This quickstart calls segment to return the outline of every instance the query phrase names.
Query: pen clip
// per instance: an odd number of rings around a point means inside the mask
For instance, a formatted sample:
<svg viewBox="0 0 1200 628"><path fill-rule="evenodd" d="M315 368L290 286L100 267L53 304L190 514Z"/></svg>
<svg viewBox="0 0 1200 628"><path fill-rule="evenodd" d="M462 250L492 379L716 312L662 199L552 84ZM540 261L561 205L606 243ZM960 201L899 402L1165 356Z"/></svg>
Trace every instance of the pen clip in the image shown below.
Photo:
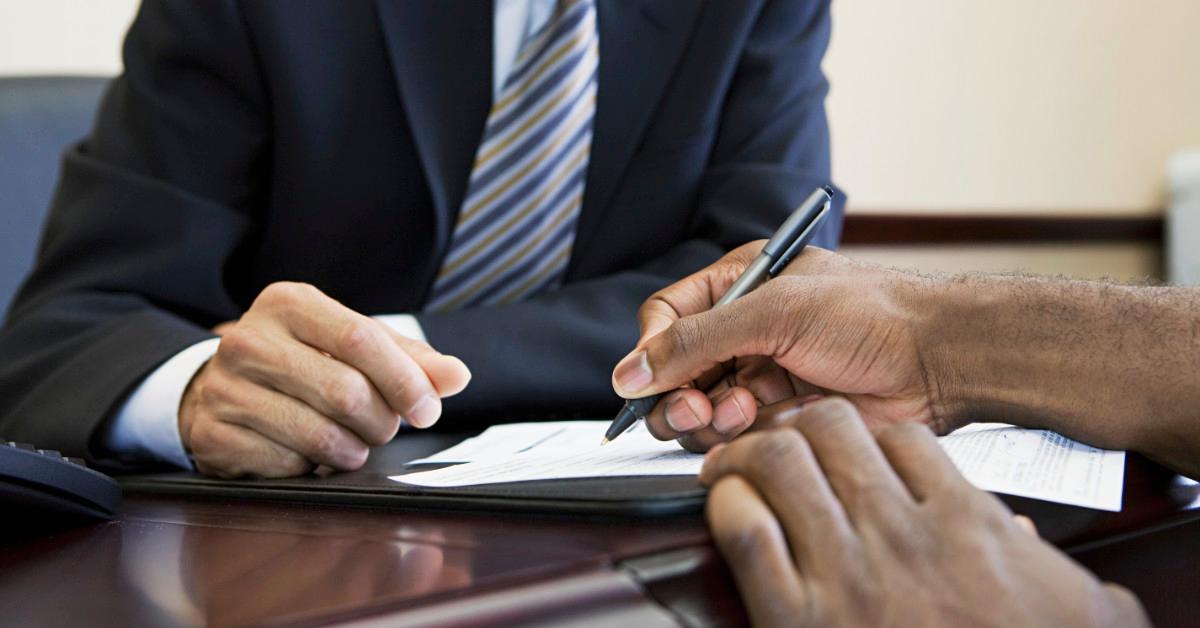
<svg viewBox="0 0 1200 628"><path fill-rule="evenodd" d="M768 277L774 277L784 270L787 266L803 249L813 238L818 228L832 207L832 198L828 197L821 210L801 233L775 261L768 271Z"/></svg>

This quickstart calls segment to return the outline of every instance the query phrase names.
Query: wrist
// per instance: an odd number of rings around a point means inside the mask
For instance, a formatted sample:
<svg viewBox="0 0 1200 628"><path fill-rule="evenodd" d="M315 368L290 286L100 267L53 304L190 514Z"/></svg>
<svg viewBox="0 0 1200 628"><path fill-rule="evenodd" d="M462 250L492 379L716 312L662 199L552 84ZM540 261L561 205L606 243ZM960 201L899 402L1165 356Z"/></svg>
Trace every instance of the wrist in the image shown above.
<svg viewBox="0 0 1200 628"><path fill-rule="evenodd" d="M919 305L924 314L919 320L919 353L931 396L931 408L936 420L948 430L979 421L998 421L1033 427L1055 427L1054 420L1057 410L1048 406L1047 382L1052 381L1064 360L1070 360L1070 349L1054 342L1063 335L1055 328L1064 321L1040 317L1036 313L1052 306L1041 301L1037 288L1017 277L969 275L930 279Z"/></svg>
<svg viewBox="0 0 1200 628"><path fill-rule="evenodd" d="M929 399L933 430L939 434L949 433L968 422L964 399L969 395L963 386L969 378L963 378L964 370L970 366L961 359L965 348L960 345L962 338L971 336L970 321L962 319L957 313L963 307L961 303L966 297L952 279L944 277L928 277L915 283L907 300L917 360Z"/></svg>

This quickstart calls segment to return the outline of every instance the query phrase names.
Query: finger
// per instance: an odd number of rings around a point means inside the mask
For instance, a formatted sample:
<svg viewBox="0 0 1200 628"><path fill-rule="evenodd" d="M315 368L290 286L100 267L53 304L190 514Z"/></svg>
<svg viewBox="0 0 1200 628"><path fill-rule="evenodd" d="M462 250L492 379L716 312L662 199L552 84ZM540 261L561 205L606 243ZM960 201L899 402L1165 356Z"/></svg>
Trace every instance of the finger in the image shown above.
<svg viewBox="0 0 1200 628"><path fill-rule="evenodd" d="M770 405L794 397L800 392L796 386L797 380L771 358L766 356L755 356L736 360L734 371L728 379L732 385L744 387L751 392L759 406Z"/></svg>
<svg viewBox="0 0 1200 628"><path fill-rule="evenodd" d="M353 470L365 463L370 448L364 442L342 425L320 414L305 404L289 396L267 389L245 380L230 378L214 383L209 394L214 414L221 421L249 429L276 443L301 455L310 462L327 465L338 470Z"/></svg>
<svg viewBox="0 0 1200 628"><path fill-rule="evenodd" d="M738 435L728 436L710 428L706 428L689 434L684 435L678 439L679 444L686 450L695 453L701 453L708 452L714 448L728 443Z"/></svg>
<svg viewBox="0 0 1200 628"><path fill-rule="evenodd" d="M780 311L779 299L770 284L728 305L677 320L664 330L643 342L640 348L624 358L613 371L613 387L619 395L626 398L635 398L678 388L734 357L775 355L777 347L794 341L780 324L780 319L793 314Z"/></svg>
<svg viewBox="0 0 1200 628"><path fill-rule="evenodd" d="M718 400L709 402L715 404L713 416L721 415L721 425L719 430L716 419L711 426L683 435L679 440L680 444L690 452L704 452L721 443L727 442L749 431L754 431L784 424L783 420L771 415L780 411L777 406L786 405L787 401L763 408L756 407L750 394L744 389L737 388L726 390ZM771 408L765 416L763 411Z"/></svg>
<svg viewBox="0 0 1200 628"><path fill-rule="evenodd" d="M300 454L273 441L252 430L240 426L210 419L195 422L193 429L190 444L197 469L200 473L229 479L238 477L249 476L268 478L293 477L305 474L312 470L313 465Z"/></svg>
<svg viewBox="0 0 1200 628"><path fill-rule="evenodd" d="M751 426L757 409L753 397L747 390L741 388L727 389L718 399L708 399L711 409L712 420L710 424L689 433L682 435L679 439L681 445L686 449L693 452L703 452L717 444L732 440Z"/></svg>
<svg viewBox="0 0 1200 628"><path fill-rule="evenodd" d="M469 383L472 376L470 370L459 358L438 352L428 344L406 337L384 326L397 344L420 365L437 391L440 397L445 398L455 395L463 391Z"/></svg>
<svg viewBox="0 0 1200 628"><path fill-rule="evenodd" d="M746 244L732 251L713 264L652 295L639 310L638 317L642 340L652 337L680 318L711 309L765 245L765 240Z"/></svg>
<svg viewBox="0 0 1200 628"><path fill-rule="evenodd" d="M780 401L776 403L758 408L756 417L754 422L747 431L750 432L774 429L789 426L806 406L823 398L822 394L804 394Z"/></svg>
<svg viewBox="0 0 1200 628"><path fill-rule="evenodd" d="M810 445L833 490L844 506L852 521L885 525L890 523L899 511L915 505L909 492L890 465L853 406L843 398L831 397L810 404L798 412L792 424L804 437Z"/></svg>
<svg viewBox="0 0 1200 628"><path fill-rule="evenodd" d="M802 576L792 562L783 532L774 515L751 485L737 475L725 477L711 489L706 510L714 541L729 565L753 625L792 625L805 615L805 609L810 602L805 595L807 590L802 581Z"/></svg>
<svg viewBox="0 0 1200 628"><path fill-rule="evenodd" d="M674 440L686 434L703 429L711 423L712 409L708 396L704 392L694 389L680 389L666 395L645 418L646 429L658 440Z"/></svg>
<svg viewBox="0 0 1200 628"><path fill-rule="evenodd" d="M853 532L846 514L804 437L792 428L747 435L726 445L707 459L700 476L701 483L713 486L722 478L729 475L740 476L752 485L782 522L796 562L802 568L809 564L841 559Z"/></svg>
<svg viewBox="0 0 1200 628"><path fill-rule="evenodd" d="M753 394L747 388L735 387L726 390L711 401L713 409L711 428L730 440L750 427L757 416L758 405Z"/></svg>
<svg viewBox="0 0 1200 628"><path fill-rule="evenodd" d="M659 440L668 440L702 432L710 432L717 442L730 439L744 431L753 423L757 408L753 395L744 388L727 389L716 398L710 398L702 392L694 389L682 389L669 394L646 416L647 428Z"/></svg>
<svg viewBox="0 0 1200 628"><path fill-rule="evenodd" d="M299 340L329 354L366 375L394 411L416 427L426 427L433 424L441 414L441 402L426 373L392 338L382 324L347 308L313 287L300 284L272 284L270 294L266 289L260 299L266 298L276 307L288 330Z"/></svg>
<svg viewBox="0 0 1200 628"><path fill-rule="evenodd" d="M364 442L373 445L381 445L390 441L398 430L400 418L363 374L326 354L281 334L263 333L247 326L229 332L222 340L220 350L224 364L235 373L301 401L323 415L334 419L352 431Z"/></svg>
<svg viewBox="0 0 1200 628"><path fill-rule="evenodd" d="M1013 516L1013 521L1018 525L1016 526L1034 538L1039 536L1036 526L1032 519L1024 515L1017 514Z"/></svg>
<svg viewBox="0 0 1200 628"><path fill-rule="evenodd" d="M923 502L939 492L969 490L971 486L943 450L928 427L917 423L892 424L878 431L876 439L880 448L890 464L916 501Z"/></svg>
<svg viewBox="0 0 1200 628"><path fill-rule="evenodd" d="M744 388L751 393L757 406L766 406L793 397L797 394L796 379L769 357L763 356L751 356L737 359L725 364L725 368L712 370L703 374L693 382L693 387L706 391L711 399L722 397L730 388Z"/></svg>

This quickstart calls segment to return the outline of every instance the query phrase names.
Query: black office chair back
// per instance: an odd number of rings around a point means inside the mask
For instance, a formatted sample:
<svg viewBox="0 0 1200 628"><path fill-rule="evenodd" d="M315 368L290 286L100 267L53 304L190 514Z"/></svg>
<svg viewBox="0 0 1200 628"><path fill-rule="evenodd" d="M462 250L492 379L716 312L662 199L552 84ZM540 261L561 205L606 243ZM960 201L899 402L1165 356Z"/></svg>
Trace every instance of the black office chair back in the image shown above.
<svg viewBox="0 0 1200 628"><path fill-rule="evenodd" d="M43 220L57 181L61 154L68 145L84 137L89 131L99 99L110 79L98 77L33 76L0 78L0 317L4 316L17 289L32 265Z"/></svg>

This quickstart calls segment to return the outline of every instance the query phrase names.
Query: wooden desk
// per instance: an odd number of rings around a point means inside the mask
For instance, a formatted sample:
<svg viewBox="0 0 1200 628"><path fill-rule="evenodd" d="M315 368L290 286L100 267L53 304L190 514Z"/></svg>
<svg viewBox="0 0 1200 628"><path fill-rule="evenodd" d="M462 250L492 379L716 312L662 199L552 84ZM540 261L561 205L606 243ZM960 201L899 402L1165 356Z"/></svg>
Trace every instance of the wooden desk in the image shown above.
<svg viewBox="0 0 1200 628"><path fill-rule="evenodd" d="M630 626L744 624L741 604L699 518L638 522L419 512L244 501L205 501L129 495L119 520L27 539L7 537L0 544L0 623L24 626L52 625L127 626L360 623L366 625L516 624L535 620L565 624L624 623ZM1170 490L1170 474L1134 456L1128 464L1125 507L1122 513L1102 513L1006 497L1016 510L1033 515L1045 536L1107 579L1123 583L1139 594L1160 626L1196 623L1200 545L1200 512L1180 510L1196 493Z"/></svg>

